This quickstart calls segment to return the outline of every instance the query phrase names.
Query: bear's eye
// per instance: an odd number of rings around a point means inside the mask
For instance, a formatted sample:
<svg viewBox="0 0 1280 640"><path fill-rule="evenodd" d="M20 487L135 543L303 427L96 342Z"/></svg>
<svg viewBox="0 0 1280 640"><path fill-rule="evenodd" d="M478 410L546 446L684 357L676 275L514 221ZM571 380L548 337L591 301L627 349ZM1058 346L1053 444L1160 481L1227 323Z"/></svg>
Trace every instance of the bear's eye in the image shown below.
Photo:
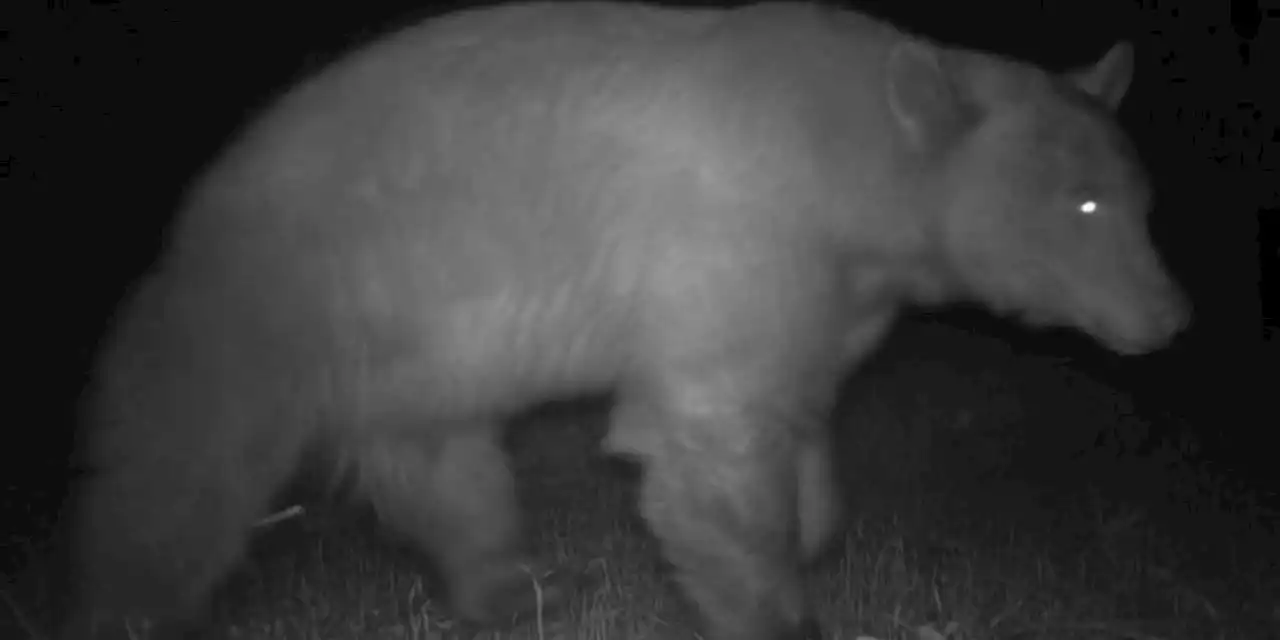
<svg viewBox="0 0 1280 640"><path fill-rule="evenodd" d="M1068 189L1066 195L1071 207L1076 213L1086 216L1096 216L1104 214L1107 208L1104 202L1105 194L1101 193L1096 185L1076 185Z"/></svg>

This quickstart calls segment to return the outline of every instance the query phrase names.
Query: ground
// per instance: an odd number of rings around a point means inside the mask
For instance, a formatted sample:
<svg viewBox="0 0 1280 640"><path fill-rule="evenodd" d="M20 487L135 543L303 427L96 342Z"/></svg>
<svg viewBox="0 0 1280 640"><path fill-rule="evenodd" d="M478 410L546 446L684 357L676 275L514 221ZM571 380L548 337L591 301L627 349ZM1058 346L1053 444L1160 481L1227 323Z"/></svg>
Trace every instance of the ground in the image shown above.
<svg viewBox="0 0 1280 640"><path fill-rule="evenodd" d="M853 516L839 545L811 570L810 586L830 639L1055 638L1267 638L1280 629L1280 572L1265 546L1277 548L1275 532L1258 529L1237 507L1222 508L1221 487L1193 470L1176 444L1130 451L1152 431L1121 393L1052 361L1015 355L1002 342L946 331L892 346L851 382L835 418L837 458ZM532 417L510 438L532 541L552 569L592 578L566 612L514 621L509 629L479 632L454 623L434 595L438 593L420 558L378 534L363 511L318 503L257 529L250 562L220 591L214 613L230 638L329 640L364 639L693 639L691 611L668 578L654 541L634 511L637 469L596 452L604 424L599 405L567 406ZM49 587L30 570L6 587L0 637L37 638ZM10 538L7 551L30 550L25 542ZM530 573L535 586L548 577ZM953 347L934 349L935 338Z"/></svg>

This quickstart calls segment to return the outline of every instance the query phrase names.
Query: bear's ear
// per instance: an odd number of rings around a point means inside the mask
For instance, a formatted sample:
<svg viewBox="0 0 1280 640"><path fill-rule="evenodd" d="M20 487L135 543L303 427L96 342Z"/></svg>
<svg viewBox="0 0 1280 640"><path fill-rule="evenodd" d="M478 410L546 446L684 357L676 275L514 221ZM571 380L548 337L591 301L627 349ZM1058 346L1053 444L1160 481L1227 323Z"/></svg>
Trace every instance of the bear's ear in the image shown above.
<svg viewBox="0 0 1280 640"><path fill-rule="evenodd" d="M932 146L951 138L964 128L973 110L971 105L967 104L955 81L941 58L944 53L934 46L915 40L905 40L895 44L889 55L887 65L887 89L889 106L895 121L915 147Z"/></svg>
<svg viewBox="0 0 1280 640"><path fill-rule="evenodd" d="M1074 71L1067 74L1068 79L1081 90L1097 99L1113 111L1118 108L1130 85L1133 76L1134 56L1132 45L1126 42L1118 42L1095 64L1091 67Z"/></svg>

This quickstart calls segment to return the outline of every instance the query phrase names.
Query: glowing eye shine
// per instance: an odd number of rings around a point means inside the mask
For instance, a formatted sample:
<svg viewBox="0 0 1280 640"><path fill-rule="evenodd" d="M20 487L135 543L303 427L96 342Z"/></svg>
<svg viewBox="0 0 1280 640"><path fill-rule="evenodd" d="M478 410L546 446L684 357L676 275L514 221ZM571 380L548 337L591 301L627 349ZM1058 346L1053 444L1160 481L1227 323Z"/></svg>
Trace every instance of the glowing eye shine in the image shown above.
<svg viewBox="0 0 1280 640"><path fill-rule="evenodd" d="M1091 215L1097 212L1099 208L1096 200L1087 200L1079 204L1078 208L1080 212L1087 215Z"/></svg>

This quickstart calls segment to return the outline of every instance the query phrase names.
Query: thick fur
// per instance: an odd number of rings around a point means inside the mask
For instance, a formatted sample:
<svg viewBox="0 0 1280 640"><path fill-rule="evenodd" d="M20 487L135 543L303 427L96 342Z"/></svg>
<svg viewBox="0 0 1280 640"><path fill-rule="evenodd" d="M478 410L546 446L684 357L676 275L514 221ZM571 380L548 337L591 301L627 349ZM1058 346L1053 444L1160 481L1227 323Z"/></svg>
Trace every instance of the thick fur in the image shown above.
<svg viewBox="0 0 1280 640"><path fill-rule="evenodd" d="M479 10L429 22L365 47L283 97L193 189L165 255L125 303L99 362L84 435L94 473L77 500L79 605L64 637L110 634L123 620L190 621L241 554L251 525L309 447L325 447L356 463L361 487L389 527L407 536L439 564L460 615L494 621L525 591L513 482L498 441L502 421L531 402L612 388L618 398L605 448L643 461L642 510L714 640L781 640L811 633L799 569L840 527L823 425L839 378L875 347L901 305L970 298L1042 323L1078 327L1126 354L1160 347L1186 322L1187 306L1160 265L1146 233L1147 186L1110 114L1130 82L1130 50L1119 45L1094 67L1061 77L1011 60L931 44L854 13L801 5L760 5L728 12L577 3Z"/></svg>

